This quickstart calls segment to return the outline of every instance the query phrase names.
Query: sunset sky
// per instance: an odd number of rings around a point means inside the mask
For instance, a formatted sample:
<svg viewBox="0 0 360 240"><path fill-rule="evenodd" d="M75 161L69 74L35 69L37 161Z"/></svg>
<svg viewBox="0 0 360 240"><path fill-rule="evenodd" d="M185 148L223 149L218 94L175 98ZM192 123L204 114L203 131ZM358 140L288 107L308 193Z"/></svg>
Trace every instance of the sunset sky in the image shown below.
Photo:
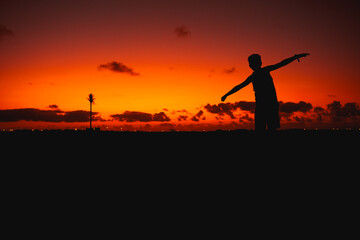
<svg viewBox="0 0 360 240"><path fill-rule="evenodd" d="M252 0L166 0L34 0L30 1L0 0L0 129L19 128L88 128L89 103L87 97L89 93L95 94L94 119L93 126L111 130L208 130L245 128L250 129L254 127L254 92L251 84L221 103L220 98L233 87L246 79L252 72L248 65L247 57L255 52L261 55L264 66L277 63L296 54L305 52L311 55L272 73L280 104L281 128L305 128L360 127L360 73L360 2L356 0L329 1L321 0L268 1Z"/></svg>

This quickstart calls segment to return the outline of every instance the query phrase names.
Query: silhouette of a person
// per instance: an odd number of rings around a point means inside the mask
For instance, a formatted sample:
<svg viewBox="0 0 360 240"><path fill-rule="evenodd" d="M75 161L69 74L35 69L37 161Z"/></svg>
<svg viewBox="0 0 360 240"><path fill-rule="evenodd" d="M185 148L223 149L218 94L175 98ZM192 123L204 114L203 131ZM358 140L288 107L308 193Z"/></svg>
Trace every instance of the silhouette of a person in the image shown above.
<svg viewBox="0 0 360 240"><path fill-rule="evenodd" d="M262 63L260 54L253 54L248 57L249 64L250 68L254 71L245 81L240 84L236 86L222 97L221 100L224 101L230 95L238 91L252 82L255 95L256 104L255 113L255 131L262 131L266 130L266 125L270 131L275 130L280 127L279 110L279 106L278 102L275 88L272 77L270 74L270 72L286 65L300 58L305 57L309 55L308 53L302 53L286 59L274 65L267 66L262 68Z"/></svg>

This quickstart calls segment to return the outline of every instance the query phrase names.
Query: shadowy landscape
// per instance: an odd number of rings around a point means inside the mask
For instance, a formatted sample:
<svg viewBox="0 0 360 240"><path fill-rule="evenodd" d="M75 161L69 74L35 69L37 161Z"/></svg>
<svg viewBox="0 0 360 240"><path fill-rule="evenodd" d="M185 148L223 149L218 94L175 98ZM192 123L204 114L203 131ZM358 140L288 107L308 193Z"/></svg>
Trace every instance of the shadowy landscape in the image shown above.
<svg viewBox="0 0 360 240"><path fill-rule="evenodd" d="M355 158L360 136L360 130L311 130L293 129L291 130L280 130L274 133L266 132L261 134L251 130L218 131L208 132L130 132L66 130L46 130L42 131L20 130L0 132L0 139L5 149L12 149L17 154L22 154L26 151L27 156L44 155L48 157L64 156L66 160L102 159L106 156L114 160L142 160L146 159L150 161L165 159L171 161L180 161L176 158L191 160L226 161L230 160L243 161L255 161L259 160L276 161L281 158L288 161L297 161L300 157L303 162L311 159L324 160L336 158L341 162L347 155L351 159Z"/></svg>
<svg viewBox="0 0 360 240"><path fill-rule="evenodd" d="M193 202L198 199L200 205L211 202L218 204L223 202L226 208L229 202L237 205L245 199L245 203L267 206L273 202L289 209L308 210L315 209L317 213L320 205L329 215L329 201L338 204L346 199L346 207L354 191L358 157L359 130L348 131L344 130L335 131L323 130L314 131L294 130L282 130L272 134L257 134L253 131L246 130L203 132L129 132L52 130L50 131L24 131L0 132L0 140L2 144L2 157L7 187L11 188L11 196L18 196L15 200L24 199L34 193L47 199L49 194L55 199L66 202L66 198L70 199L84 193L86 197L97 200L105 197L106 201L125 201L125 206L146 206L150 203L159 204L172 204L174 199L182 206L183 202L196 206ZM63 198L62 192L66 193Z"/></svg>
<svg viewBox="0 0 360 240"><path fill-rule="evenodd" d="M213 238L226 239L229 233L218 233L219 237L202 227L211 222L224 222L228 229L239 229L235 216L245 220L253 236L289 235L324 238L324 232L336 239L348 239L357 222L351 217L359 205L357 196L360 129L360 84L359 77L360 1L268 1L234 0L148 1L91 0L31 1L0 1L0 129L2 214L6 229L13 236L55 233L79 232L86 223L100 219L108 227L120 222L121 235L136 238L178 234L210 233ZM264 230L258 227L262 218L268 227ZM287 66L278 73L272 72Z"/></svg>

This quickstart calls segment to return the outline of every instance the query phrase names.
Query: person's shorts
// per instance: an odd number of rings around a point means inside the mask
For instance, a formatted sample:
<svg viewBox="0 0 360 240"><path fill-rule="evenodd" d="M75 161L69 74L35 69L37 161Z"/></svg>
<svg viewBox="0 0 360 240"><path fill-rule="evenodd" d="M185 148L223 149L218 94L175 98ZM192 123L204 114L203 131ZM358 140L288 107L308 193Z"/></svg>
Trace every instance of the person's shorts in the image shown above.
<svg viewBox="0 0 360 240"><path fill-rule="evenodd" d="M255 130L266 130L267 125L268 129L273 130L279 128L280 128L279 108L279 104L273 104L261 105L257 104L256 106L255 113Z"/></svg>

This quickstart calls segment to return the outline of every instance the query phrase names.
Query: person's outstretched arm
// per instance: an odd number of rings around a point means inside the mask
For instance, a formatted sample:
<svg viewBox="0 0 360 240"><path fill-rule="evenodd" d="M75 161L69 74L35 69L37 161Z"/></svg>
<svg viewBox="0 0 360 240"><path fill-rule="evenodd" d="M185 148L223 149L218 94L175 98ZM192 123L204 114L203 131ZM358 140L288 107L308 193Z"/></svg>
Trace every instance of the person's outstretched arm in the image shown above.
<svg viewBox="0 0 360 240"><path fill-rule="evenodd" d="M282 61L281 62L274 65L271 65L263 68L269 71L272 71L284 66L285 66L290 63L294 61L294 60L298 60L298 62L300 58L305 57L311 54L308 53L304 53L300 54L297 54L292 57L286 59Z"/></svg>
<svg viewBox="0 0 360 240"><path fill-rule="evenodd" d="M221 101L225 101L226 98L230 95L238 91L249 84L250 83L252 79L251 80L251 76L249 77L245 80L245 81L240 84L236 86L222 97L221 100Z"/></svg>

